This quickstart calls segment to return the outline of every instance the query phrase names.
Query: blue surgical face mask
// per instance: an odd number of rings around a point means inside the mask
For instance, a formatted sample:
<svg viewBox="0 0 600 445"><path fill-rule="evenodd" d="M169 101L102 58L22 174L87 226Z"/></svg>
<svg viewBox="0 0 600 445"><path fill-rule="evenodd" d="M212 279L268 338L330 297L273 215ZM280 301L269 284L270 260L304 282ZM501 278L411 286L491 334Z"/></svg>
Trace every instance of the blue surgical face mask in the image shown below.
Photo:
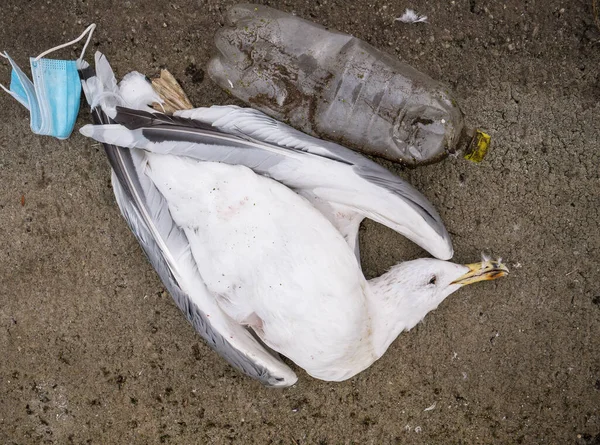
<svg viewBox="0 0 600 445"><path fill-rule="evenodd" d="M30 59L32 82L6 53L0 55L8 59L12 67L10 90L0 84L0 88L2 88L30 111L30 125L33 132L42 135L50 135L60 139L67 139L73 130L80 106L81 84L78 72L83 56L91 38L95 25L91 24L77 39L46 51L37 57ZM84 38L87 33L88 37L80 58L76 61L72 60L57 60L42 58L47 54L64 47L72 45Z"/></svg>

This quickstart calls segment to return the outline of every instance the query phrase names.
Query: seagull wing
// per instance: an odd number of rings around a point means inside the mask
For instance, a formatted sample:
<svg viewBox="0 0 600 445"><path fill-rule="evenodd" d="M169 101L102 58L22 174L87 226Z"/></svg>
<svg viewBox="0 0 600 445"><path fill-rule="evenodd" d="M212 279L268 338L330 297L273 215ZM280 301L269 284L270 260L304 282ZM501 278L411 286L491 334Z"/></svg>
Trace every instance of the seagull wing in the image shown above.
<svg viewBox="0 0 600 445"><path fill-rule="evenodd" d="M453 254L450 238L439 215L427 199L409 184L379 165L344 147L308 136L270 118L256 110L233 107L215 107L184 111L173 117L116 106L115 125L98 127L86 126L81 130L83 134L102 142L133 148L140 148L158 153L192 157L199 160L244 165L258 173L272 178L293 189L315 203L315 199L344 208L346 214L339 219L336 212L324 213L348 239L356 239L358 224L344 225L348 218L359 223L362 218L367 217L388 226L412 240L438 258L449 259Z"/></svg>
<svg viewBox="0 0 600 445"><path fill-rule="evenodd" d="M237 369L269 386L288 386L296 382L297 377L289 367L269 353L246 329L224 314L206 287L199 273L185 234L174 222L163 197L145 173L146 155L142 150L128 150L109 144L103 144L113 170L113 186L118 205L124 217L168 291L196 330L208 344ZM90 80L96 73L88 67L82 66L80 70L84 92L89 103L94 103L99 84L111 85L112 72L106 58L95 61L103 68L97 71L100 77ZM91 113L96 124L108 124L110 120L100 107L95 107Z"/></svg>

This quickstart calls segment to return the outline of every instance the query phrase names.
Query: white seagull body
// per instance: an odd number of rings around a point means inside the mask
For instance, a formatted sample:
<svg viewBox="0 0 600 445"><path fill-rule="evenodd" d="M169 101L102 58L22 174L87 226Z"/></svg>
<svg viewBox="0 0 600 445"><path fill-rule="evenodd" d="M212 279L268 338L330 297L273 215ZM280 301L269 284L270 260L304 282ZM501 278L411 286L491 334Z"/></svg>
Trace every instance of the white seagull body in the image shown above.
<svg viewBox="0 0 600 445"><path fill-rule="evenodd" d="M237 323L251 327L267 346L282 353L315 377L326 380L343 380L363 370L380 356L374 345L371 306L376 305L353 251L333 225L306 200L276 181L257 175L246 167L196 161L188 158L148 153L147 173L166 200L175 223L183 229L203 280L222 310Z"/></svg>
<svg viewBox="0 0 600 445"><path fill-rule="evenodd" d="M364 277L355 253L358 224L366 215L386 224L444 259L452 255L449 238L436 212L419 193L381 167L344 148L306 136L255 112L233 107L216 107L182 112L179 118L115 107L139 102L141 93L118 87L105 57L96 54L96 74L89 68L81 72L86 97L93 107L96 122L101 125L84 127L81 132L104 143L113 169L113 184L120 209L172 296L200 334L234 366L269 386L289 386L297 380L293 371L261 345L249 332L248 327L270 348L288 357L316 378L337 381L347 379L373 364L403 330L410 329L450 294L464 284L505 275L506 267L491 262L465 266L427 258L397 265L381 277L368 281Z"/></svg>

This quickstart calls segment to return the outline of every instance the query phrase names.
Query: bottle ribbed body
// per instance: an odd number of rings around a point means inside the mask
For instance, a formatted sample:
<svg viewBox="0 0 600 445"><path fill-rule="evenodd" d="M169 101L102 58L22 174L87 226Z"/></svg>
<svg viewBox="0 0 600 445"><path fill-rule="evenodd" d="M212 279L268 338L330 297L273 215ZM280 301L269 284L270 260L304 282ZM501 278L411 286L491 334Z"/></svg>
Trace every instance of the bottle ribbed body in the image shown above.
<svg viewBox="0 0 600 445"><path fill-rule="evenodd" d="M455 149L464 126L463 115L448 91L443 85L395 58L352 36L326 29L319 25L271 8L255 5L236 5L228 11L228 25L218 32L215 38L217 53L209 64L208 73L217 84L250 105L309 134L333 141L362 152L413 166L437 161Z"/></svg>

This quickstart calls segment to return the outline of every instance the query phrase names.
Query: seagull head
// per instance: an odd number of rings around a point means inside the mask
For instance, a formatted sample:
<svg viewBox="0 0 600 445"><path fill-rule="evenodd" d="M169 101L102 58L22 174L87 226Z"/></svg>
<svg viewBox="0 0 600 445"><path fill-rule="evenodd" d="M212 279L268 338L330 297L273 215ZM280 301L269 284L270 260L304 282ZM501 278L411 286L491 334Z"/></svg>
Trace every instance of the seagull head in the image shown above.
<svg viewBox="0 0 600 445"><path fill-rule="evenodd" d="M420 307L428 312L434 309L448 296L463 286L479 282L493 280L508 275L508 268L499 261L485 259L480 262L463 265L436 259L424 258L402 263L396 267L395 274L401 287L402 297L410 306Z"/></svg>
<svg viewBox="0 0 600 445"><path fill-rule="evenodd" d="M429 258L424 258L398 264L385 274L375 279L370 281L375 298L379 302L378 307L379 316L387 321L382 324L387 325L386 332L380 343L384 351L400 332L411 329L418 323L431 311L437 308L440 303L451 294L464 286L479 282L492 280L508 275L508 269L500 260L496 261L485 259L477 263L461 265L447 261Z"/></svg>

